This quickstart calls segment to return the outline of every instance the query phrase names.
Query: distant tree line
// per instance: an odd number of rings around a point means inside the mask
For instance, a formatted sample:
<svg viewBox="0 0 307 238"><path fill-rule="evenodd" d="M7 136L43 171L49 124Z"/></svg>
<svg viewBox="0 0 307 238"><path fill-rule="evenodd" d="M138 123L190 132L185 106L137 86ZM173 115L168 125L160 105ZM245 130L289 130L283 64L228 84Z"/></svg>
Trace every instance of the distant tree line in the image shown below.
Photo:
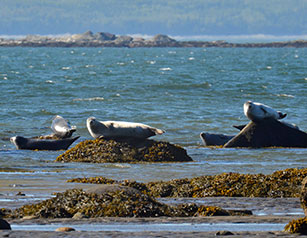
<svg viewBox="0 0 307 238"><path fill-rule="evenodd" d="M298 35L307 34L307 7L306 0L231 0L173 0L167 1L161 0L57 0L1 0L0 14L1 18L0 25L0 34L48 34L79 33L88 30L110 32L118 34L128 34L139 33L146 34L193 35L263 34L286 35Z"/></svg>

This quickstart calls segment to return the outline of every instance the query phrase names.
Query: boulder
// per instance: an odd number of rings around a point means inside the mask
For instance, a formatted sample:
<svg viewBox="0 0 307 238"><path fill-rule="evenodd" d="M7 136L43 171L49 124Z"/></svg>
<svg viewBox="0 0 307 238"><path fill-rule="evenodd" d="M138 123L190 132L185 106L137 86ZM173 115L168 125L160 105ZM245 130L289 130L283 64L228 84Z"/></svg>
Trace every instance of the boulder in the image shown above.
<svg viewBox="0 0 307 238"><path fill-rule="evenodd" d="M224 145L225 148L238 147L249 147L253 148L270 147L296 147L307 148L307 134L301 130L291 127L286 124L274 119L266 119L259 122L250 122L245 128L240 131L240 133L233 138Z"/></svg>
<svg viewBox="0 0 307 238"><path fill-rule="evenodd" d="M103 41L111 41L116 39L116 35L114 34L113 34L106 32L98 32L93 35L96 40Z"/></svg>
<svg viewBox="0 0 307 238"><path fill-rule="evenodd" d="M132 187L124 186L116 184L103 184L101 185L97 185L85 191L88 193L93 193L99 195L101 195L109 193L113 193L117 192L122 191L131 196L135 196L137 194L141 195L141 191Z"/></svg>
<svg viewBox="0 0 307 238"><path fill-rule="evenodd" d="M300 199L302 207L304 210L305 215L307 218L307 177L304 177L306 178L302 181L302 185Z"/></svg>
<svg viewBox="0 0 307 238"><path fill-rule="evenodd" d="M6 220L0 219L0 230L11 230L11 226L10 225Z"/></svg>
<svg viewBox="0 0 307 238"><path fill-rule="evenodd" d="M92 31L86 31L85 33L72 35L71 38L76 41L90 41L94 40L94 35Z"/></svg>
<svg viewBox="0 0 307 238"><path fill-rule="evenodd" d="M193 161L191 157L187 153L185 149L177 145L174 145L167 142L160 142L152 140L133 140L129 141L125 140L124 141L118 140L97 139L93 140L89 140L83 141L61 155L57 157L56 161L63 162L80 162L103 163L129 163L152 162L184 162Z"/></svg>
<svg viewBox="0 0 307 238"><path fill-rule="evenodd" d="M295 219L290 222L285 226L284 230L292 234L296 234L307 235L307 217L305 217L303 218Z"/></svg>
<svg viewBox="0 0 307 238"><path fill-rule="evenodd" d="M153 41L157 43L163 44L172 42L176 42L177 41L173 39L166 35L160 34L155 35L152 39L148 40L150 41Z"/></svg>

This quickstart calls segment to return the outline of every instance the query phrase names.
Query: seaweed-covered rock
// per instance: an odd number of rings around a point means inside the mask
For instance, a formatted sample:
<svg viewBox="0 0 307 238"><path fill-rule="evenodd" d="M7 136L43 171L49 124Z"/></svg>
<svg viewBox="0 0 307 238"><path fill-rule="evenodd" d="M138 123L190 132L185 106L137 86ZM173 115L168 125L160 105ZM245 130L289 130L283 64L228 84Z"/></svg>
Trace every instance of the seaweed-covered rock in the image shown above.
<svg viewBox="0 0 307 238"><path fill-rule="evenodd" d="M217 175L211 175L192 178L176 179L168 181L161 181L145 183L141 183L133 181L119 181L103 178L105 177L78 178L72 179L67 182L91 183L98 184L116 184L130 186L145 192L154 197L214 197L218 196L237 197L300 197L301 193L301 187L303 179L307 176L307 168L301 169L292 168L274 172L272 175L254 174L224 173Z"/></svg>
<svg viewBox="0 0 307 238"><path fill-rule="evenodd" d="M302 183L302 185L300 199L302 207L304 210L305 216L307 216L307 178L306 176Z"/></svg>
<svg viewBox="0 0 307 238"><path fill-rule="evenodd" d="M201 216L228 216L231 214L225 210L219 207L213 206L205 206L203 205L199 207L197 213L194 215Z"/></svg>
<svg viewBox="0 0 307 238"><path fill-rule="evenodd" d="M117 187L111 188L102 187L104 188L95 188L95 190L84 191L80 189L76 189L68 190L63 193L57 193L55 197L36 204L29 205L25 205L12 212L12 217L34 216L42 218L72 218L76 213L80 213L87 217L145 217L168 216L172 215L172 208L166 205L158 202L149 196L140 192L135 192L135 189L127 188L129 189L121 189Z"/></svg>
<svg viewBox="0 0 307 238"><path fill-rule="evenodd" d="M273 119L267 119L259 122L251 122L237 135L229 141L224 145L225 148L238 147L249 147L253 148L268 147L300 147L307 148L307 133L304 132L280 122L280 121Z"/></svg>
<svg viewBox="0 0 307 238"><path fill-rule="evenodd" d="M126 163L151 162L185 162L192 161L191 157L188 156L186 150L179 146L171 144L167 142L157 142L153 140L131 141L108 140L104 139L97 139L93 140L88 140L81 142L61 155L57 157L56 161L65 162L80 162L103 163L117 163L121 162Z"/></svg>
<svg viewBox="0 0 307 238"><path fill-rule="evenodd" d="M284 229L287 232L292 233L290 234L297 233L304 235L307 235L307 217L303 217L305 218L296 219L298 220L293 220L286 225Z"/></svg>
<svg viewBox="0 0 307 238"><path fill-rule="evenodd" d="M63 193L57 193L56 197L31 205L25 205L17 209L6 215L6 217L15 218L27 217L50 218L72 218L84 217L88 218L97 217L154 217L163 216L174 217L207 216L228 215L232 214L218 207L212 207L198 206L194 203L184 204L173 206L161 203L145 193L133 188L116 184L114 185L99 185L86 191L79 189L68 190ZM242 213L237 213L236 215L242 215Z"/></svg>

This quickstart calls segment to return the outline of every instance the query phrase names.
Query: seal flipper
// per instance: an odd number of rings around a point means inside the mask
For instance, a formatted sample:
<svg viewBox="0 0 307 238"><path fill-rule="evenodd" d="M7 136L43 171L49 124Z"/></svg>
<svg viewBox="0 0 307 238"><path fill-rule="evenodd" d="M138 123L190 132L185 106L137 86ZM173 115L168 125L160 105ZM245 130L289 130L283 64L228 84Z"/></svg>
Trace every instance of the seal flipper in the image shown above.
<svg viewBox="0 0 307 238"><path fill-rule="evenodd" d="M279 117L279 119L282 119L286 117L288 115L286 114L281 113L283 112L278 111Z"/></svg>
<svg viewBox="0 0 307 238"><path fill-rule="evenodd" d="M246 125L233 125L233 127L241 131Z"/></svg>

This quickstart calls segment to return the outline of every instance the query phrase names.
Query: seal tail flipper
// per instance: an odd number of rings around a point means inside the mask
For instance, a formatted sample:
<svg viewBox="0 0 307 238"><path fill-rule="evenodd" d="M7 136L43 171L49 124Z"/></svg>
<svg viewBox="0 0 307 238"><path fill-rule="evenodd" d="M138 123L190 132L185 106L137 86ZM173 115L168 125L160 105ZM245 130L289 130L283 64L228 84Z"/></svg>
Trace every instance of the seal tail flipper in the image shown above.
<svg viewBox="0 0 307 238"><path fill-rule="evenodd" d="M160 129L154 128L154 131L156 135L163 135L161 134L165 133L165 131Z"/></svg>
<svg viewBox="0 0 307 238"><path fill-rule="evenodd" d="M286 114L281 113L283 112L278 111L279 117L279 119L282 119L286 117L288 115Z"/></svg>
<svg viewBox="0 0 307 238"><path fill-rule="evenodd" d="M233 127L241 131L246 125L233 125Z"/></svg>

